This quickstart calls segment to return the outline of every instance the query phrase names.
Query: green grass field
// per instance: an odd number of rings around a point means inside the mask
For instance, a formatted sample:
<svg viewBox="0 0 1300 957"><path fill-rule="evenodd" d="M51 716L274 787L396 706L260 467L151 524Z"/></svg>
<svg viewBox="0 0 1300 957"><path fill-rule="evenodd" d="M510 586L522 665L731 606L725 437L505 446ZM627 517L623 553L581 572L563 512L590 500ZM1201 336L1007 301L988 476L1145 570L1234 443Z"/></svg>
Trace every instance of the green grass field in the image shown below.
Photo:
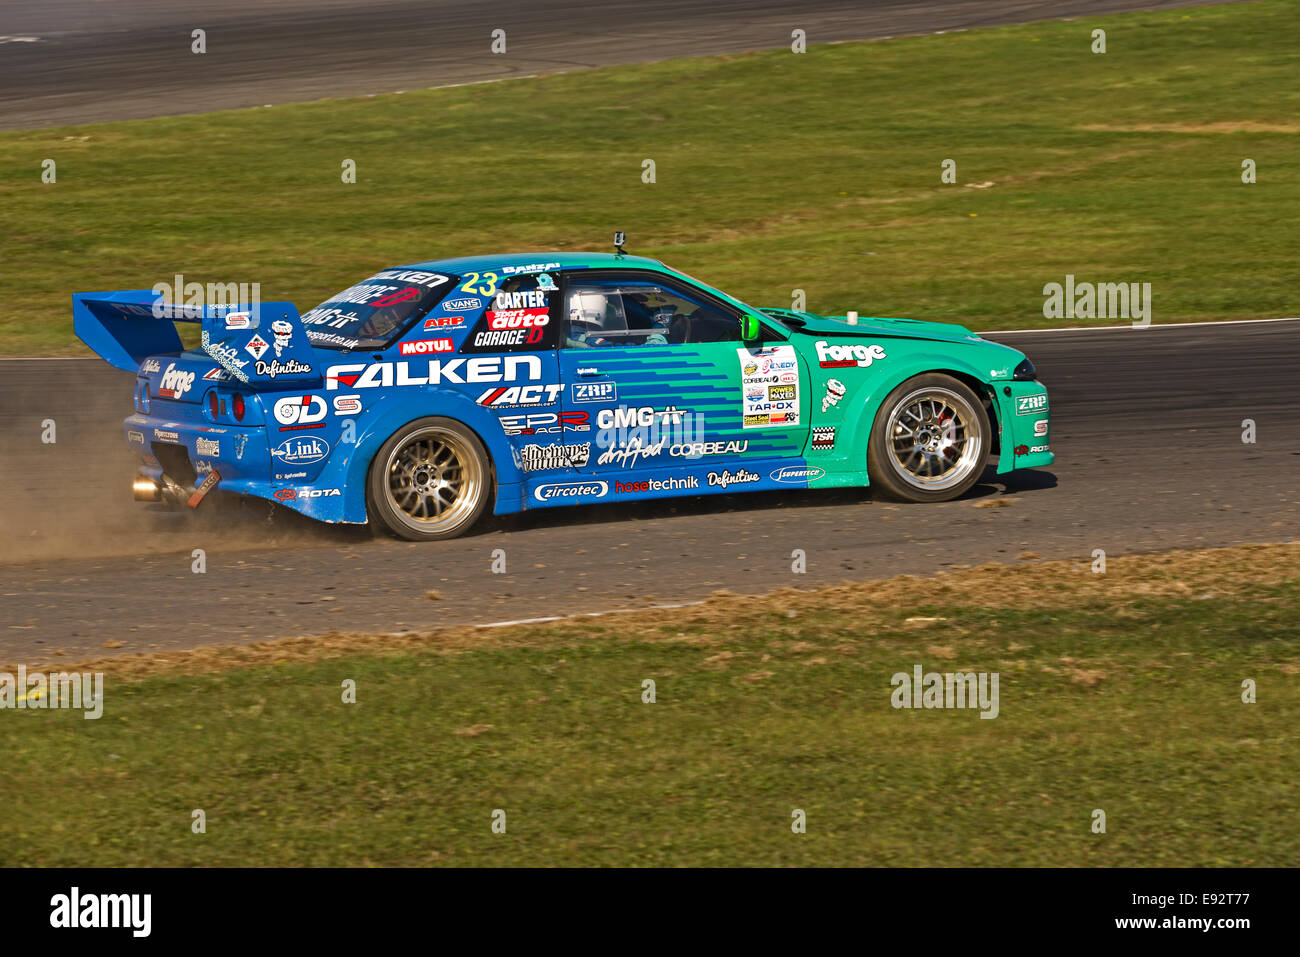
<svg viewBox="0 0 1300 957"><path fill-rule="evenodd" d="M615 227L628 231L630 251L656 256L758 305L790 305L792 289L804 289L809 309L958 321L979 329L1041 327L1044 283L1064 280L1152 283L1154 322L1294 315L1300 236L1293 219L1300 204L1300 4L1265 2L1043 23L934 36L658 63L460 88L93 126L0 134L0 353L80 354L71 330L71 292L150 287L179 273L199 282L260 282L263 300L289 298L306 308L378 267L448 255L512 250L605 248ZM1089 52L1094 27L1106 28L1108 53ZM942 160L957 161L957 183L940 183ZM1257 162L1257 184L1239 180L1246 157ZM341 183L343 160L357 162L358 182ZM57 183L40 182L45 158L57 163ZM642 183L644 159L655 160L657 183Z"/></svg>
<svg viewBox="0 0 1300 957"><path fill-rule="evenodd" d="M461 630L422 638L328 639L314 649L276 643L250 652L194 655L188 664L145 674L128 661L107 662L105 715L92 722L71 711L7 712L0 723L7 772L0 781L0 845L7 865L1293 865L1300 839L1296 815L1300 724L1300 547L1292 545L1112 560L1104 577L1060 563L977 569L931 580L903 579L757 598L719 598L695 608L492 631ZM894 710L889 677L918 664L927 670L999 672L999 715L989 721L970 710ZM807 834L791 833L792 810L807 812ZM1241 702L1243 679L1257 682L1258 703ZM191 833L191 811L207 814L207 834ZM506 834L491 833L493 809L506 812ZM1093 809L1106 811L1107 833L1092 833ZM357 703L340 702L344 680L356 681ZM644 679L656 682L656 702L641 701Z"/></svg>

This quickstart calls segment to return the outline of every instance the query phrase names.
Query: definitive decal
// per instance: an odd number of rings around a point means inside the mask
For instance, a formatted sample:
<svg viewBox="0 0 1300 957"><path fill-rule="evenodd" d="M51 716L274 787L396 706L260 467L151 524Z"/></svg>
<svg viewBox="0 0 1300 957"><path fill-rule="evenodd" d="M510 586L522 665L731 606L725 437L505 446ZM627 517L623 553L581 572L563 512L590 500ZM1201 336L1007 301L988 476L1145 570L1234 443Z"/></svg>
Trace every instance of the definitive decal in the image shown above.
<svg viewBox="0 0 1300 957"><path fill-rule="evenodd" d="M758 474L748 471L742 468L736 472L727 471L717 472L709 472L707 477L709 486L725 488L733 484L746 484L758 482L762 479Z"/></svg>

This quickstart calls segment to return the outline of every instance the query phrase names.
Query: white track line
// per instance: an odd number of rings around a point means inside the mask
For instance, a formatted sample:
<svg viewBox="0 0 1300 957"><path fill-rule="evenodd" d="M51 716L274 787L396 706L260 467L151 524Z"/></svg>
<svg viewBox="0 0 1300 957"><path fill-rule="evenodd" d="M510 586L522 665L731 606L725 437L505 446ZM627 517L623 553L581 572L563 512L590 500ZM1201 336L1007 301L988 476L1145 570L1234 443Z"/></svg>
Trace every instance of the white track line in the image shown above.
<svg viewBox="0 0 1300 957"><path fill-rule="evenodd" d="M1002 330L975 332L982 336L1039 333L1084 332L1114 330L1144 331L1148 329L1163 328L1180 328L1201 327L1212 328L1220 326L1240 324L1287 322L1300 321L1300 317L1283 317L1262 319L1169 323L1156 323L1143 327L1134 327L1130 325L1095 327L1079 327L1036 329ZM97 356L33 356L31 357L0 357L0 361L83 361L96 360L103 361Z"/></svg>
<svg viewBox="0 0 1300 957"><path fill-rule="evenodd" d="M975 333L982 336L1039 333L1079 332L1111 330L1145 331L1149 329L1160 328L1213 327L1238 324L1300 321L1300 317L1265 318L1264 319L1166 323L1153 323L1146 326L1121 325L1098 327L1075 327L985 331Z"/></svg>

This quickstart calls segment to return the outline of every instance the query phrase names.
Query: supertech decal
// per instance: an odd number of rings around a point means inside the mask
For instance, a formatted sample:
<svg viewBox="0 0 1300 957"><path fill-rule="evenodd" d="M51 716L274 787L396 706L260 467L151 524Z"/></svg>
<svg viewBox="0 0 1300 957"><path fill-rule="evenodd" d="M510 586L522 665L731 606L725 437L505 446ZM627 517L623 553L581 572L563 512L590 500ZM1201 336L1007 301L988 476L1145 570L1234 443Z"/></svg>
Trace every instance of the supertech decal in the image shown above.
<svg viewBox="0 0 1300 957"><path fill-rule="evenodd" d="M485 514L679 496L870 485L884 496L919 502L952 499L968 491L991 459L999 473L1053 463L1048 394L1025 355L954 325L879 318L844 319L782 309L757 309L657 261L624 254L534 252L444 259L396 266L356 280L304 313L283 300L158 312L159 296L149 289L73 295L74 329L91 350L134 377L133 413L123 421L122 436L138 463L132 495L168 507L209 508L210 492L260 498L325 522L368 523L406 539L431 541L462 535ZM199 324L199 348L183 348L180 324Z"/></svg>

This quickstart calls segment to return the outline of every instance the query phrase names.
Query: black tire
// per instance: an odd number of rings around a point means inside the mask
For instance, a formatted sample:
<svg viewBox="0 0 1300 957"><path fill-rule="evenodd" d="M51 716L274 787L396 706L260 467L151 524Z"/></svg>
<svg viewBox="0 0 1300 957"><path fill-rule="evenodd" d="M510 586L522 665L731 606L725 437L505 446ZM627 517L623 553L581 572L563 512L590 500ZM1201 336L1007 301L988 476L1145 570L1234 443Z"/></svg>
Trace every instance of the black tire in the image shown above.
<svg viewBox="0 0 1300 957"><path fill-rule="evenodd" d="M478 521L491 498L493 485L490 459L479 437L463 424L445 417L427 417L406 424L385 442L372 461L367 480L367 498L371 524L387 529L394 535L412 541L430 541L454 538L464 533Z"/></svg>
<svg viewBox="0 0 1300 957"><path fill-rule="evenodd" d="M970 387L956 378L940 373L926 373L903 382L886 397L876 415L868 445L868 475L871 487L898 501L933 502L952 500L964 494L982 477L993 439L990 422L982 401Z"/></svg>

